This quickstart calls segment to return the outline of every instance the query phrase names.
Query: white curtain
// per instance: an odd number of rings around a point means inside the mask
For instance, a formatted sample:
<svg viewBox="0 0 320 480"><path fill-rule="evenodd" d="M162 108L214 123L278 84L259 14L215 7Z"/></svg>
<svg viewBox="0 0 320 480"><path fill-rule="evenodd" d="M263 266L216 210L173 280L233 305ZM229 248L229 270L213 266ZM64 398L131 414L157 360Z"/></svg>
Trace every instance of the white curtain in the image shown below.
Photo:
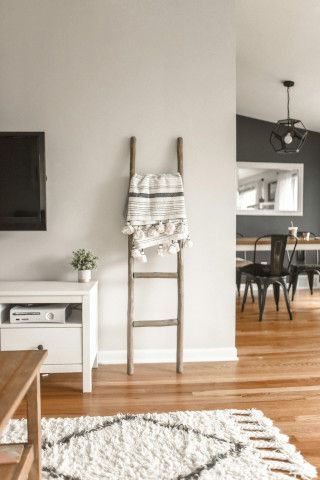
<svg viewBox="0 0 320 480"><path fill-rule="evenodd" d="M254 188L247 189L243 191L238 191L237 200L237 205L238 209L244 210L250 208L254 208L254 206L257 202L257 192L256 188L252 187Z"/></svg>
<svg viewBox="0 0 320 480"><path fill-rule="evenodd" d="M278 177L276 190L275 197L275 210L282 211L296 211L298 208L298 176L291 173L279 173Z"/></svg>

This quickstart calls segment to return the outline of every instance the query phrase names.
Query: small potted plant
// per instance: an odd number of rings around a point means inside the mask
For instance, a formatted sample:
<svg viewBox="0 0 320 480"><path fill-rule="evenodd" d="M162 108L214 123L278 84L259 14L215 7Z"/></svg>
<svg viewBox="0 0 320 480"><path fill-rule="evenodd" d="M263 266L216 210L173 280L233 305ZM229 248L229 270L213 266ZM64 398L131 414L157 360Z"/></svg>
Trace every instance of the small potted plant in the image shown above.
<svg viewBox="0 0 320 480"><path fill-rule="evenodd" d="M98 257L94 255L91 251L83 249L78 249L74 251L73 250L72 255L71 266L76 270L78 270L78 281L82 283L91 281L91 271L97 267L97 263Z"/></svg>

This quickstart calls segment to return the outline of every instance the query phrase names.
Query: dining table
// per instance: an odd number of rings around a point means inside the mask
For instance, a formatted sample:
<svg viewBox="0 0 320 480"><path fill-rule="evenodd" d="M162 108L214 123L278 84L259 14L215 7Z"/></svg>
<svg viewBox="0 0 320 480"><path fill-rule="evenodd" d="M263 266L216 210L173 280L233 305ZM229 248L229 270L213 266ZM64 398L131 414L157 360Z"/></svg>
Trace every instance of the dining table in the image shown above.
<svg viewBox="0 0 320 480"><path fill-rule="evenodd" d="M316 263L319 264L320 237L314 237L307 239L302 237L298 237L297 240L296 251L312 251L316 252ZM244 258L248 258L246 256L247 252L253 252L255 248L255 243L258 237L238 237L236 240L236 251L237 253L241 252L244 253ZM266 237L259 240L256 250L258 252L269 251L271 247L271 237ZM287 243L287 253L289 259L289 251L292 251L294 248L296 240L289 237Z"/></svg>
<svg viewBox="0 0 320 480"><path fill-rule="evenodd" d="M311 238L308 240L304 238L299 237L297 240L296 251L316 251L320 250L320 237ZM242 237L236 239L236 252L247 252L254 251L255 247L255 243L258 237ZM270 250L271 244L271 237L260 239L257 245L257 251L266 251ZM287 245L287 250L293 250L295 243L295 239L291 238L288 238Z"/></svg>

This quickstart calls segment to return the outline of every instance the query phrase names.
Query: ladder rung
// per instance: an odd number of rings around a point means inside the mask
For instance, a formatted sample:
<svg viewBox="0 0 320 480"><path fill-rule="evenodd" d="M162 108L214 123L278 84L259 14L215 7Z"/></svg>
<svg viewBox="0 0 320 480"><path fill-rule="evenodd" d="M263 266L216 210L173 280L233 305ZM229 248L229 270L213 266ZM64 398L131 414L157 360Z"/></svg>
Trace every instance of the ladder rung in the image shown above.
<svg viewBox="0 0 320 480"><path fill-rule="evenodd" d="M170 326L177 326L178 324L178 320L176 319L170 319L166 320L145 320L133 321L133 327L151 327Z"/></svg>
<svg viewBox="0 0 320 480"><path fill-rule="evenodd" d="M175 272L137 272L133 273L133 275L134 278L164 278L177 279L177 273Z"/></svg>

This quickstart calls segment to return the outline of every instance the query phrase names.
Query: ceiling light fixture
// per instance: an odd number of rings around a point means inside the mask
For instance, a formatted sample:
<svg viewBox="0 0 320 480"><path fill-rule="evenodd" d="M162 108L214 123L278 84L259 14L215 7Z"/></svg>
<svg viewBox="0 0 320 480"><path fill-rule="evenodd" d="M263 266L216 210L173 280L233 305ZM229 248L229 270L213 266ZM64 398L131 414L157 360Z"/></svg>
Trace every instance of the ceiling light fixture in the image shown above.
<svg viewBox="0 0 320 480"><path fill-rule="evenodd" d="M287 118L283 120L279 120L274 127L270 136L270 142L276 153L286 154L287 153L299 153L306 139L308 133L302 121L296 119L290 118L290 94L289 89L294 86L294 81L287 80L282 83L287 90Z"/></svg>

